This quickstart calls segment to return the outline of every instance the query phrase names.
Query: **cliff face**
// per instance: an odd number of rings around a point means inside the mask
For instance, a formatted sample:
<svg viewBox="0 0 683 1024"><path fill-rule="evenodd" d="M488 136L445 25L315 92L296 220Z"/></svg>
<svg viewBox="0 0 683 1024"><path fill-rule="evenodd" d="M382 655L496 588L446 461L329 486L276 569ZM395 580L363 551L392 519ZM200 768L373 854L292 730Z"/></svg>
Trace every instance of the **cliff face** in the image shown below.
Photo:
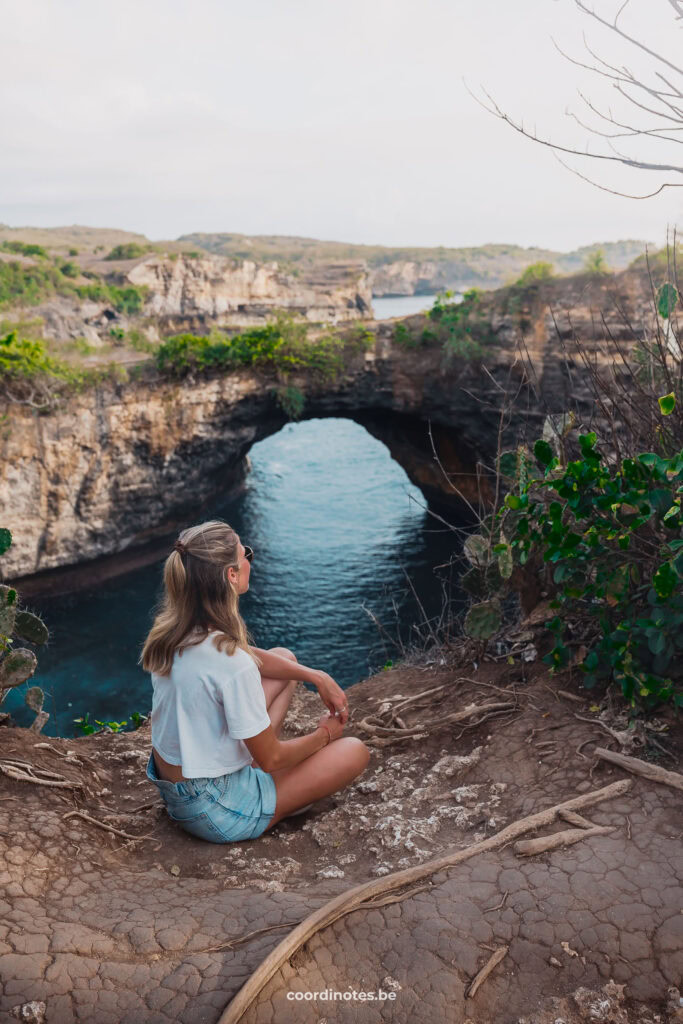
<svg viewBox="0 0 683 1024"><path fill-rule="evenodd" d="M431 260L420 262L413 260L397 260L393 263L387 263L371 270L370 279L373 295L425 295L449 288L463 290L481 282L479 275L475 274L466 266L454 265L451 261L441 263Z"/></svg>
<svg viewBox="0 0 683 1024"><path fill-rule="evenodd" d="M240 261L208 256L201 258L189 258L181 256L176 259L148 257L128 271L127 278L133 284L150 288L144 313L163 319L194 321L209 319L217 326L240 326L260 321L274 310L283 309L313 321L341 322L370 315L371 295L367 271L362 263L352 262L331 264L296 277L281 271L276 263L258 264L249 260Z"/></svg>
<svg viewBox="0 0 683 1024"><path fill-rule="evenodd" d="M137 315L124 315L105 300L82 300L74 296L57 295L22 313L41 318L45 337L61 343L81 337L96 347L110 343L112 328L124 330L141 329L151 339L177 331L207 332L213 327L238 329L262 324L276 312L283 310L306 321L338 324L370 316L372 299L368 270L362 262L348 261L308 269L297 276L283 272L276 263L258 264L249 260L238 260L206 255L200 259L181 255L171 258L152 254L141 259L113 261L97 260L88 262L88 272L123 287L131 284L148 288L145 305ZM81 278L80 284L92 283L91 279Z"/></svg>
<svg viewBox="0 0 683 1024"><path fill-rule="evenodd" d="M108 385L74 396L65 408L45 416L25 407L11 407L0 437L0 524L13 530L14 543L1 562L6 578L16 579L113 555L120 569L134 553L197 517L208 498L241 486L250 445L281 428L286 419L274 396L275 377L245 369L228 375L172 381L149 374L147 380ZM427 495L453 500L454 484L470 501L478 498L477 462L491 467L495 457L501 409L509 389L521 389L514 417L504 422L502 441L507 448L524 435L539 437L546 411L560 411L576 405L589 409L590 398L579 366L564 363L549 307L537 297L536 303L513 316L491 303L486 312L487 345L485 359L446 359L440 343L408 348L393 341L393 324L378 324L374 350L355 354L335 382L313 386L306 378L290 378L306 392L306 417L343 416L356 420L387 444L392 454ZM633 343L608 302L608 284L581 279L569 285L556 283L546 297L561 325L563 303L572 311L573 330L593 338L596 308L604 310L610 331L626 345ZM623 281L619 300L640 324L643 305L631 282ZM528 377L517 350L520 315L525 319L526 352L535 378L535 390L523 383ZM428 424L441 463L450 483L433 457ZM420 316L405 321L421 331Z"/></svg>

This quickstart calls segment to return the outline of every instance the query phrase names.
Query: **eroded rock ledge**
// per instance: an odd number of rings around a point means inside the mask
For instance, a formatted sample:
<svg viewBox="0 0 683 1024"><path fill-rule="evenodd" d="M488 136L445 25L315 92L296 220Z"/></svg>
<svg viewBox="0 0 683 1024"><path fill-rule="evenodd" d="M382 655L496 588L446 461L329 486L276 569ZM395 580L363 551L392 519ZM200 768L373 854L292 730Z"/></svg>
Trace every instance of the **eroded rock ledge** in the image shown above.
<svg viewBox="0 0 683 1024"><path fill-rule="evenodd" d="M356 884L473 844L523 816L609 784L625 773L590 756L590 741L602 743L605 731L574 716L590 709L562 696L542 672L489 664L465 679L454 665L398 667L348 689L353 716L347 732L364 735L357 724L381 706L446 685L437 705L439 714L506 694L514 703L513 711L470 728L445 728L391 748L375 749L365 773L350 787L254 841L224 846L201 842L176 829L143 771L150 747L149 728L117 735L51 740L20 729L1 727L3 758L22 759L83 784L70 792L4 779L0 804L0 1018L28 1002L44 1002L45 1024L172 1024L214 1024L246 979L300 920ZM359 908L316 934L273 976L243 1018L246 1024L284 1020L319 1022L322 1005L288 1001L291 990L393 989L398 995L392 1019L402 1024L457 1019L474 1023L554 1024L559 1014L566 1023L677 1024L683 963L679 793L637 778L624 795L590 808L590 820L613 831L540 856L520 857L510 845L425 878L423 887L377 908ZM286 736L308 730L320 714L319 697L301 688L286 720ZM496 948L506 955L473 999L466 996L468 986ZM326 1004L324 1015L345 1024L357 1019L346 1004ZM136 838L125 839L71 814L77 809ZM407 725L435 712L416 701Z"/></svg>

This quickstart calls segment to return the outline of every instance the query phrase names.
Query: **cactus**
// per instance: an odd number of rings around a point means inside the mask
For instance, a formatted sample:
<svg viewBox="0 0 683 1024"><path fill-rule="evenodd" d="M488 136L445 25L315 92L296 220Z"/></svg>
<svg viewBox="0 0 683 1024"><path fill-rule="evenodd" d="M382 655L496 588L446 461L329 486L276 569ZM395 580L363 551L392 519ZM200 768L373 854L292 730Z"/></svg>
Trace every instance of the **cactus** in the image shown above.
<svg viewBox="0 0 683 1024"><path fill-rule="evenodd" d="M487 538L481 534L471 534L466 539L463 547L464 553L469 562L476 567L483 568L489 563L489 543Z"/></svg>
<svg viewBox="0 0 683 1024"><path fill-rule="evenodd" d="M493 562L485 568L473 566L462 576L460 582L464 590L476 599L483 599L491 593L499 590L502 584L502 580L497 562Z"/></svg>
<svg viewBox="0 0 683 1024"><path fill-rule="evenodd" d="M47 642L49 635L47 628L41 619L33 613L23 610L16 613L14 628L16 634L24 640L36 645L41 645Z"/></svg>
<svg viewBox="0 0 683 1024"><path fill-rule="evenodd" d="M500 629L502 619L500 604L496 598L492 600L473 605L467 613L464 624L464 630L467 635L475 639L487 640Z"/></svg>
<svg viewBox="0 0 683 1024"><path fill-rule="evenodd" d="M1 700L4 696L4 691L20 685L33 675L37 666L36 656L29 650L20 648L12 651L0 662L0 690L3 691Z"/></svg>
<svg viewBox="0 0 683 1024"><path fill-rule="evenodd" d="M40 686L32 686L27 691L25 697L25 702L27 706L38 713L43 710L44 692Z"/></svg>
<svg viewBox="0 0 683 1024"><path fill-rule="evenodd" d="M513 570L513 563L512 548L506 542L503 534L501 530L501 542L498 547L503 549L498 551L498 566L501 578L505 581L511 577Z"/></svg>
<svg viewBox="0 0 683 1024"><path fill-rule="evenodd" d="M0 637L11 637L15 627L16 614L17 592L12 588L5 585L0 585Z"/></svg>
<svg viewBox="0 0 683 1024"><path fill-rule="evenodd" d="M43 710L44 694L43 690L37 686L33 686L28 689L25 696L25 702L27 706L36 712L36 717L30 727L31 731L40 733L49 718L49 714Z"/></svg>

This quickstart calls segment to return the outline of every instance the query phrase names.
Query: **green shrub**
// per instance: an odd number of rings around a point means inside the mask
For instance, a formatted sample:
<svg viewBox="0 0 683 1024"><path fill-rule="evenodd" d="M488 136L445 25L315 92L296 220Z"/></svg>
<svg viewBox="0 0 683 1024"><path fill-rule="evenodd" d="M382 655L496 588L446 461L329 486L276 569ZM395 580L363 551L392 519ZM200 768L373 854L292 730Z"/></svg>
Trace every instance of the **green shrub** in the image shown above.
<svg viewBox="0 0 683 1024"><path fill-rule="evenodd" d="M683 540L681 497L683 493L683 450L669 458L650 452L608 464L599 449L595 433L579 435L579 456L563 465L546 439L535 442L534 453L505 453L501 458L501 472L515 481L496 517L491 538L500 540L491 547L501 579L510 578L514 559L521 567L536 562L545 571L556 615L545 624L553 636L553 648L544 659L553 671L565 668L577 656L587 689L599 682L617 681L629 703L650 707L668 699L683 706ZM673 396L664 396L662 414L673 411Z"/></svg>
<svg viewBox="0 0 683 1024"><path fill-rule="evenodd" d="M404 322L398 322L394 328L393 339L395 343L405 348L414 348L420 346L420 340Z"/></svg>
<svg viewBox="0 0 683 1024"><path fill-rule="evenodd" d="M138 287L131 284L119 286L96 280L91 284L75 285L72 278L80 274L80 269L74 263L66 263L59 267L49 263L26 265L13 261L0 261L0 308L18 305L35 305L55 294L68 295L108 303L121 312L131 315L141 312L148 291L147 287Z"/></svg>
<svg viewBox="0 0 683 1024"><path fill-rule="evenodd" d="M125 260L137 258L144 255L151 250L151 246L147 245L142 245L135 242L130 242L117 245L103 258L108 261Z"/></svg>
<svg viewBox="0 0 683 1024"><path fill-rule="evenodd" d="M85 715L73 720L77 730L84 735L90 735L102 732L123 732L129 721L125 720L120 722L112 721L102 721L94 719L94 726L90 720L90 712L86 712ZM131 714L132 730L136 730L148 719L148 715L143 715L136 711Z"/></svg>
<svg viewBox="0 0 683 1024"><path fill-rule="evenodd" d="M520 276L515 282L514 287L526 288L540 281L546 280L554 276L554 269L551 263L543 261L539 261L526 267Z"/></svg>
<svg viewBox="0 0 683 1024"><path fill-rule="evenodd" d="M0 308L16 305L36 305L50 295L58 291L60 284L64 279L59 270L49 263L32 265L26 265L13 261L0 261Z"/></svg>
<svg viewBox="0 0 683 1024"><path fill-rule="evenodd" d="M156 353L156 365L160 372L181 377L188 373L253 366L270 367L286 378L290 372L300 369L312 373L315 377L328 381L334 380L344 367L345 342L334 335L325 335L313 340L307 338L307 326L281 315L272 323L233 336L223 335L198 336L187 333L171 337L158 347Z"/></svg>
<svg viewBox="0 0 683 1024"><path fill-rule="evenodd" d="M295 386L287 386L275 390L276 399L278 403L290 420L299 420L303 412L305 405L305 396L302 390Z"/></svg>
<svg viewBox="0 0 683 1024"><path fill-rule="evenodd" d="M457 303L448 301L452 296L452 292L439 293L428 315L434 326L434 334L428 335L430 342L435 337L442 344L447 357L474 358L481 356L485 350L481 342L489 337L490 328L482 310L482 291L476 287L465 292L461 301Z"/></svg>
<svg viewBox="0 0 683 1024"><path fill-rule="evenodd" d="M605 255L603 249L598 249L587 256L584 262L584 272L594 275L602 275L612 273L606 261Z"/></svg>
<svg viewBox="0 0 683 1024"><path fill-rule="evenodd" d="M0 245L0 251L18 254L30 257L36 256L47 260L49 254L45 248L37 244L28 243L24 243L20 241L3 241Z"/></svg>
<svg viewBox="0 0 683 1024"><path fill-rule="evenodd" d="M128 315L134 315L141 312L148 290L145 286L140 287L132 285L120 286L108 284L101 280L89 285L76 286L73 291L81 298L89 299L96 302L109 303L118 311Z"/></svg>
<svg viewBox="0 0 683 1024"><path fill-rule="evenodd" d="M16 380L29 380L44 375L60 379L65 381L69 374L68 368L49 356L42 341L19 338L15 330L0 338L0 378Z"/></svg>

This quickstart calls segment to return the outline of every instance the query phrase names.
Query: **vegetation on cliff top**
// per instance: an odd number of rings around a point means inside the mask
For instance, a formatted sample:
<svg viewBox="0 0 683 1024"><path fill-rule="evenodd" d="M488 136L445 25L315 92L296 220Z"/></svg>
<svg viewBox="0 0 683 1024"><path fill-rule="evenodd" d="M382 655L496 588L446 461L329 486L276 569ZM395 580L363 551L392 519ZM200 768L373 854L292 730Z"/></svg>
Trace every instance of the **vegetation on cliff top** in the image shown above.
<svg viewBox="0 0 683 1024"><path fill-rule="evenodd" d="M141 313L148 289L130 284L117 285L99 278L85 284L78 284L73 280L81 275L80 267L70 261L55 261L39 255L37 261L29 263L12 260L0 260L0 309L22 306L34 306L55 295L74 296L84 300L107 303L120 312L130 315ZM39 248L34 245L25 248Z"/></svg>
<svg viewBox="0 0 683 1024"><path fill-rule="evenodd" d="M679 291L670 281L652 289L652 323L627 360L617 342L614 355L619 372L608 376L594 364L577 338L575 357L585 362L588 383L595 400L591 415L593 430L582 426L580 409L547 417L542 435L531 448L524 446L497 454L495 506L481 516L479 532L468 537L464 549L471 566L461 581L474 600L464 622L465 633L485 645L503 629L503 599L515 592L549 597L546 625L551 641L544 660L554 672L574 667L586 688L616 683L631 706L649 709L669 700L683 707L683 362L678 318Z"/></svg>

